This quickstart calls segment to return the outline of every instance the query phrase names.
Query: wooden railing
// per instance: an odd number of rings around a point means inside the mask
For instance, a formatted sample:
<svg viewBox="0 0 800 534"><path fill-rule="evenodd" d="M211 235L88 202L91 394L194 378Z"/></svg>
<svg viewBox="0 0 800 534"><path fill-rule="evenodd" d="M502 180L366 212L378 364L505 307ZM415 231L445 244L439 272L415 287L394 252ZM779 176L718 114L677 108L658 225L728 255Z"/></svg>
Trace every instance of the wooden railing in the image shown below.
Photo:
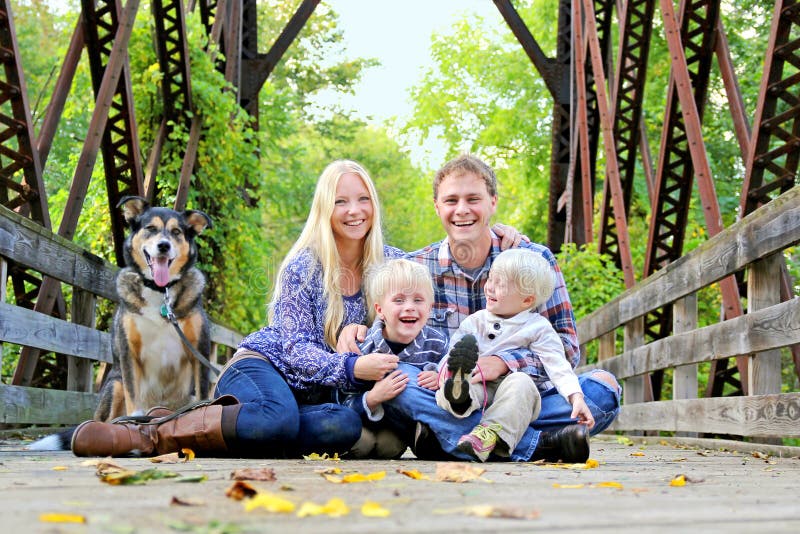
<svg viewBox="0 0 800 534"><path fill-rule="evenodd" d="M94 390L93 362L112 363L111 334L94 328L97 297L117 301L114 283L117 267L46 229L34 222L0 206L0 308L0 341L68 355L67 390L58 390L0 384L0 424L73 424L92 417L97 400ZM71 322L56 318L5 302L8 261L58 280L71 288ZM212 362L219 362L220 350L228 354L241 338L240 334L220 325L211 323Z"/></svg>
<svg viewBox="0 0 800 534"><path fill-rule="evenodd" d="M598 363L582 367L578 371L600 368L610 371L623 381L623 405L619 416L610 429L621 431L665 431L759 437L800 437L800 392L781 392L781 348L800 343L800 297L780 303L780 285L784 260L783 250L800 242L800 186L796 186L710 239L693 251L657 272L577 323L581 346L593 340L599 340ZM697 291L743 269L747 272L747 314L697 329ZM698 363L732 357L748 358L748 396L697 398L697 367ZM643 315L672 303L674 320L672 336L644 344ZM645 402L644 375L655 371L673 369L673 400ZM614 354L618 329L623 333L623 353Z"/></svg>

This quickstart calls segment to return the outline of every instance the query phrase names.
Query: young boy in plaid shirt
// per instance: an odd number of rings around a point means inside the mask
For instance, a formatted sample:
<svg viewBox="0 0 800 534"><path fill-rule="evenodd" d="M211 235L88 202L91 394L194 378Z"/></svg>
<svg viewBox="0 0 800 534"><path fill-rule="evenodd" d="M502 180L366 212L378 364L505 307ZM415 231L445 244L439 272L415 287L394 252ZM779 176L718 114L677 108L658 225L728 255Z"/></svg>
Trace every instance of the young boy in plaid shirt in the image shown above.
<svg viewBox="0 0 800 534"><path fill-rule="evenodd" d="M391 259L370 269L365 276L365 289L369 315L375 319L359 348L362 354L379 353L397 355L400 361L420 369L418 385L433 390L438 389L438 374L435 367L447 349L447 340L444 334L426 325L433 302L433 289L429 273L423 265L403 259ZM404 390L408 382L408 374L395 370L382 379L371 384L365 383L362 390L340 390L338 397L340 403L353 409L360 414L364 425L361 438L349 452L353 458L397 458L406 450L406 444L382 423L384 413L382 403L394 398Z"/></svg>

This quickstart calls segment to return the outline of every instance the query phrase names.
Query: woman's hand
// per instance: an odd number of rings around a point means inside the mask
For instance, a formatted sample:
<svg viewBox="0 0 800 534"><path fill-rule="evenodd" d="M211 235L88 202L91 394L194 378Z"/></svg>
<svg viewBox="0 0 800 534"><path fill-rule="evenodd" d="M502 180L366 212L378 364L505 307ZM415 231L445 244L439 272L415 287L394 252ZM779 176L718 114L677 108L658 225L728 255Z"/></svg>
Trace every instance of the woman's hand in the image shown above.
<svg viewBox="0 0 800 534"><path fill-rule="evenodd" d="M406 387L409 379L408 375L400 370L395 370L384 378L376 382L370 391L366 392L366 402L368 407L373 410L381 403L385 401L390 400L398 396Z"/></svg>
<svg viewBox="0 0 800 534"><path fill-rule="evenodd" d="M576 419L579 424L585 424L589 430L594 426L595 422L592 413L585 402L583 393L576 392L571 395L569 399L573 409L571 414L571 418Z"/></svg>
<svg viewBox="0 0 800 534"><path fill-rule="evenodd" d="M514 227L499 223L495 223L492 227L492 231L499 237L501 238L501 250L517 247L523 241L530 243L530 238L526 235L521 233Z"/></svg>
<svg viewBox="0 0 800 534"><path fill-rule="evenodd" d="M357 354L362 354L357 344L364 341L367 331L367 327L359 324L350 324L342 328L337 341L336 350L337 353L353 352Z"/></svg>
<svg viewBox="0 0 800 534"><path fill-rule="evenodd" d="M435 391L439 389L439 373L436 371L423 371L418 374L418 384L420 387Z"/></svg>
<svg viewBox="0 0 800 534"><path fill-rule="evenodd" d="M357 379L371 381L378 381L382 379L389 373L397 368L399 359L396 355L391 354L371 353L357 358L354 368L354 374Z"/></svg>

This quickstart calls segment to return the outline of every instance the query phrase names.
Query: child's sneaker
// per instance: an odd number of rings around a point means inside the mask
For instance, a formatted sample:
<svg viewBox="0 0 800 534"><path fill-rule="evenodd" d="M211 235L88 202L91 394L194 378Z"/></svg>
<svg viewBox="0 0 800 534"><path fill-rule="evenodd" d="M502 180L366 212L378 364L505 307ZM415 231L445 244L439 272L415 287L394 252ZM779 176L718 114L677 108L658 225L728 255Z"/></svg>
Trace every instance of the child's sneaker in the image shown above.
<svg viewBox="0 0 800 534"><path fill-rule="evenodd" d="M478 359L478 348L476 338L472 335L466 335L453 346L448 356L447 365L449 373L443 387L444 396L450 404L453 411L462 415L471 405L471 399L469 393L469 381Z"/></svg>
<svg viewBox="0 0 800 534"><path fill-rule="evenodd" d="M470 455L481 462L485 462L497 444L498 436L498 432L502 429L501 425L494 423L487 425L480 423L470 433L462 436L459 440L457 446L458 449Z"/></svg>

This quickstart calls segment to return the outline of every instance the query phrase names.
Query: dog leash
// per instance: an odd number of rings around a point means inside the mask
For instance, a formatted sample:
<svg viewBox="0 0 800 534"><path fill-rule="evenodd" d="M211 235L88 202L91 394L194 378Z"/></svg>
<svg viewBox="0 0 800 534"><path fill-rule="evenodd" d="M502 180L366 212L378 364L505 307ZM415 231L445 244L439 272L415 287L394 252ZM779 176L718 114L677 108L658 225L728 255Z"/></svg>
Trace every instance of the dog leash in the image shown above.
<svg viewBox="0 0 800 534"><path fill-rule="evenodd" d="M214 375L219 375L220 370L213 366L213 364L198 351L192 344L182 331L173 312L170 302L169 295L169 287L164 287L164 303L161 308L161 315L167 319L174 327L183 342L186 346L199 362L209 369Z"/></svg>

